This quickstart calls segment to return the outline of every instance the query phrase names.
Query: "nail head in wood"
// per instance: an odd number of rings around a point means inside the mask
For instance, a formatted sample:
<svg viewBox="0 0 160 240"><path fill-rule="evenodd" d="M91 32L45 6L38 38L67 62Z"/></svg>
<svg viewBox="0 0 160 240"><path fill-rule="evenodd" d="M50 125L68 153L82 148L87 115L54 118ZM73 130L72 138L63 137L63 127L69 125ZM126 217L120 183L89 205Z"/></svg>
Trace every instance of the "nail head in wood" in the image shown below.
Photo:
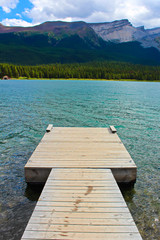
<svg viewBox="0 0 160 240"><path fill-rule="evenodd" d="M50 132L52 130L53 126L52 124L49 124L46 130L46 132Z"/></svg>
<svg viewBox="0 0 160 240"><path fill-rule="evenodd" d="M112 133L116 133L117 131L115 127L114 126L110 126L110 129Z"/></svg>

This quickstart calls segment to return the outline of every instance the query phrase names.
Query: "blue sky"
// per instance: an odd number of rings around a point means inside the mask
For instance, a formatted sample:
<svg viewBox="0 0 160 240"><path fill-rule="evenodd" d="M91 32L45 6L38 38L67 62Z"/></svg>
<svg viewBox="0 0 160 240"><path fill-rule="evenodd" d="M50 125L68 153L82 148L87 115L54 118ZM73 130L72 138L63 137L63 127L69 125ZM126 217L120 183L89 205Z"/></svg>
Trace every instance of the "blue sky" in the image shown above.
<svg viewBox="0 0 160 240"><path fill-rule="evenodd" d="M2 8L3 5L1 5L1 0L0 3L1 6L0 11L0 22L1 22L5 19L22 19L27 22L32 23L32 19L31 18L26 15L28 14L24 14L25 10L26 9L30 9L34 6L33 5L29 0L21 0L18 2L17 3L13 9L11 7L10 12L4 11Z"/></svg>
<svg viewBox="0 0 160 240"><path fill-rule="evenodd" d="M160 27L160 0L0 0L0 21L3 25L12 26L30 26L39 24L46 21L55 21L59 20L66 21L74 21L97 22L110 22L116 20L124 19L128 19L134 26L145 26L145 28L149 28Z"/></svg>

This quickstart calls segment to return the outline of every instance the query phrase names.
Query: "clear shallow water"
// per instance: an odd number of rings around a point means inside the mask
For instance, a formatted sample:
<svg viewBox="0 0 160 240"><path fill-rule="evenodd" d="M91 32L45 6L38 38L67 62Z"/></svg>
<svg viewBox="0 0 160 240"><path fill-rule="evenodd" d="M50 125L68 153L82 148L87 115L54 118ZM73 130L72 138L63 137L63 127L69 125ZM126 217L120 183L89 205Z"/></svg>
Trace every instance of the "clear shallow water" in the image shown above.
<svg viewBox="0 0 160 240"><path fill-rule="evenodd" d="M32 189L25 184L23 167L42 137L48 124L52 122L54 126L93 127L107 127L113 124L117 129L119 135L138 167L138 175L137 182L133 188L122 190L131 212L143 237L145 240L160 239L160 83L134 82L89 81L12 81L0 81L0 239L7 240L18 240L20 239L38 198L39 192Z"/></svg>

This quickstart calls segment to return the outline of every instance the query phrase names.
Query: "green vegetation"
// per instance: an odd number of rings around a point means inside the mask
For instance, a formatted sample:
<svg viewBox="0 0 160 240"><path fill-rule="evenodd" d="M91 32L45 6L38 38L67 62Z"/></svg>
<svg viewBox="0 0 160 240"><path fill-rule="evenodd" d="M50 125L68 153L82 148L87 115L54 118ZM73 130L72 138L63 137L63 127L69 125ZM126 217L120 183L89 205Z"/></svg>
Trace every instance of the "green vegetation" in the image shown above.
<svg viewBox="0 0 160 240"><path fill-rule="evenodd" d="M11 78L17 78L25 79L23 78L31 79L29 78L42 79L82 79L119 79L124 80L122 79L139 80L147 80L156 81L160 80L160 66L154 66L136 65L128 63L118 62L92 62L88 63L83 63L61 64L40 65L36 66L25 66L9 64L0 64L0 78L3 78L4 75L8 75Z"/></svg>
<svg viewBox="0 0 160 240"><path fill-rule="evenodd" d="M4 33L0 33L0 62L13 64L24 65L33 65L60 63L82 63L94 61L113 61L128 62L136 64L153 65L160 65L160 52L155 48L144 48L137 42L130 42L117 44L103 41L102 39L98 38L91 33L85 31L84 35L85 36L81 37L77 34L71 35L62 34L58 35L51 32L42 33L38 32L26 32Z"/></svg>

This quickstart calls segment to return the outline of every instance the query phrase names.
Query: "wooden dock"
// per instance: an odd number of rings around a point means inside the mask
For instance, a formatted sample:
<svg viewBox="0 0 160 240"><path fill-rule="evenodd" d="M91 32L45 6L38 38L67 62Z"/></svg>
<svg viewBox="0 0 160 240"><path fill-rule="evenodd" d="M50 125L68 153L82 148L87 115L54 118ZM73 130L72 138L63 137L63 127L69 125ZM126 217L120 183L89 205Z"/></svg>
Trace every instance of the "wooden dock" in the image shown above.
<svg viewBox="0 0 160 240"><path fill-rule="evenodd" d="M26 182L31 183L45 183L47 179L52 168L90 168L107 169L111 169L115 178L117 182L127 183L136 181L137 168L129 153L127 151L117 134L113 128L73 128L59 127L51 128L51 125L48 125L47 132L44 136L32 155L25 167L25 172ZM48 131L49 127L51 131Z"/></svg>
<svg viewBox="0 0 160 240"><path fill-rule="evenodd" d="M47 129L46 133L32 155L25 167L26 181L30 183L41 183L46 181L46 183L33 213L22 237L22 240L76 240L142 240L137 228L126 204L120 191L116 181L127 183L136 181L136 166L115 131L115 128L54 128L50 125Z"/></svg>

